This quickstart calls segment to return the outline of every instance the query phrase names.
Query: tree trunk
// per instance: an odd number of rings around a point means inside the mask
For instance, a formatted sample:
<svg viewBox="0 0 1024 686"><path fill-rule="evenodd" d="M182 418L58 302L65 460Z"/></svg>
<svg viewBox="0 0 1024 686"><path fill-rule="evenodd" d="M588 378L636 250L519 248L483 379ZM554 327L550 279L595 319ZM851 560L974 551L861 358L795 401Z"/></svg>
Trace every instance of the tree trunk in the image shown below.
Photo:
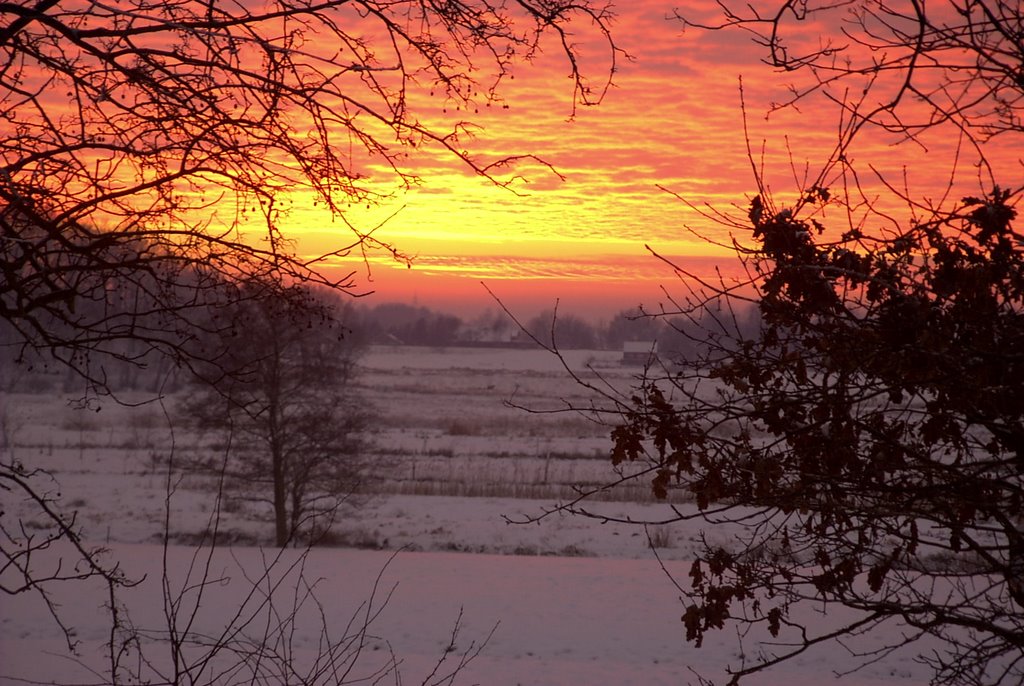
<svg viewBox="0 0 1024 686"><path fill-rule="evenodd" d="M291 493L291 528L293 532L298 532L303 512L302 503L302 492L297 478L296 482L293 486Z"/></svg>
<svg viewBox="0 0 1024 686"><path fill-rule="evenodd" d="M274 505L276 546L280 548L286 547L290 539L286 503L285 472L284 460L279 442L275 439L272 444L272 458Z"/></svg>
<svg viewBox="0 0 1024 686"><path fill-rule="evenodd" d="M281 378L282 353L277 336L272 334L272 352L265 364L263 372L266 376L268 424L272 465L273 487L273 499L275 522L275 545L281 549L287 546L291 536L287 512L287 469L282 417Z"/></svg>

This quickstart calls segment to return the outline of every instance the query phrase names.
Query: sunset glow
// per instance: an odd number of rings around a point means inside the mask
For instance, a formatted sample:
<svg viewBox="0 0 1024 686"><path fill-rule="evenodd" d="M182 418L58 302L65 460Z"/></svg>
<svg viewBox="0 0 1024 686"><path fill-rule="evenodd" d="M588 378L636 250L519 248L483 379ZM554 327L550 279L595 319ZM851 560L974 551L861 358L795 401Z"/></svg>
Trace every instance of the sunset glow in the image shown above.
<svg viewBox="0 0 1024 686"><path fill-rule="evenodd" d="M757 189L757 174L777 201L788 203L834 158L845 117L839 104L819 96L801 99L795 108L772 109L807 84L804 73L780 74L764 63L764 50L744 31L685 30L673 11L696 21L718 22L717 5L692 0L679 7L654 0L615 3L611 36L622 53L613 65L604 36L581 15L565 25L584 79L605 96L596 107L580 104L564 48L553 31L530 61L517 54L510 73L498 82L497 100L447 98L426 69L388 48L387 36L358 33L383 29L370 17L343 14L353 40L338 49L314 23L298 34L299 83L335 69L319 120L301 107L283 108L284 147L251 142L257 164L232 177L246 148L227 145L213 166L186 141L207 124L199 114L168 135L158 163L135 149L130 126L120 158L104 149L122 105L140 97L127 82L94 97L96 122L77 124L73 111L58 128L80 126L84 152L74 154L76 171L55 183L74 205L94 183L111 189L114 202L81 204L90 222L112 231L157 197L186 196L179 215L214 234L241 229L249 246L267 237L266 206L243 215L240 205L273 196L273 221L305 262L337 278L352 273L352 293L369 294L374 302L402 300L468 313L499 306L495 299L526 313L555 306L601 318L638 303L655 310L674 289L677 265L701 277L736 269L732 240L747 241L749 231L710 220L704 213L731 212L741 218ZM987 151L995 176L972 167L976 153L963 144L954 185L948 176L960 142L954 127L939 127L911 144L867 129L845 155L854 161L867 204L889 210L894 227L916 211L895 201L881 178L928 202L946 202L1011 181L1021 168L1014 144ZM882 74L869 87L855 78L842 80L843 98L873 109L898 88L897 76ZM840 27L818 25L814 14L794 26L786 44L817 50L829 39L844 40ZM258 122L264 105L258 98L239 106L231 84L213 79L226 111L240 108ZM493 85L495 61L469 52L465 58L477 87ZM39 92L40 111L61 111L66 94L34 82L30 68L25 77ZM37 134L40 146L62 146L37 116L13 123ZM395 106L381 93L401 93L409 108L395 125L386 114ZM252 65L265 62L258 40L240 49ZM136 186L123 213L115 199L126 179ZM842 180L832 171L818 182L841 193ZM447 151L431 134L460 131ZM195 168L182 180L174 175L183 155ZM493 180L475 172L458 156L464 149L466 158L493 174ZM158 118L147 135L159 142L165 134ZM44 160L33 173L57 178ZM373 239L347 252L357 241L352 231ZM327 209L324 198L351 205ZM505 167L488 166L510 157L516 161ZM274 18L260 30L278 31ZM174 180L154 185L160 174Z"/></svg>
<svg viewBox="0 0 1024 686"><path fill-rule="evenodd" d="M742 208L756 190L743 132L741 80L751 141L758 158L763 140L766 175L782 198L795 187L793 170L815 172L836 146L839 115L836 105L810 100L799 108L765 116L772 103L786 99L788 81L760 62L759 48L738 32L717 34L681 30L680 22L667 19L667 5L654 0L618 4L614 30L616 41L634 60L622 64L602 105L573 112L565 62L542 55L532 64L521 66L502 91L509 107L470 113L433 112L438 117L465 115L480 127L472 148L500 154L534 154L551 164L564 179L537 163L523 163L514 173L523 177L510 189L499 188L439 155L416 158L422 184L368 209L352 208L347 218L362 231L379 226L373 235L412 258L411 269L382 252L337 263L338 270L357 270L359 286L377 301L404 300L470 311L496 306L484 284L508 304L531 311L561 305L595 316L640 303L652 308L665 298L660 286L671 287L676 275L645 246L710 276L716 267L731 270L734 261L728 250L698 239L687 227L728 243L728 233L685 206L673 193L696 205ZM955 140L931 139L929 149L882 140L856 149L865 162L897 178L903 174L925 195L946 182ZM287 221L305 255L325 253L346 227L298 199Z"/></svg>
<svg viewBox="0 0 1024 686"><path fill-rule="evenodd" d="M481 127L471 145L495 158L509 154L533 154L551 164L564 179L540 164L525 162L512 172L521 177L510 190L498 187L439 156L416 162L422 184L375 207L351 209L348 219L361 230L380 226L374 235L412 258L411 270L382 253L347 261L343 267L360 271L360 282L380 300L411 299L452 307L461 299L470 309L495 305L480 281L506 301L550 308L560 298L571 308L622 307L658 299L658 285L672 282L672 271L653 257L645 245L666 255L699 258L702 268L713 268L716 256L727 262L727 253L692 236L682 225L695 219L659 185L699 202L743 203L750 173L743 141L738 76L755 61L750 51L680 36L680 24L666 19L664 3L649 1L620 6L614 29L618 43L634 60L620 65L612 89L599 107L578 109L574 118L565 62L545 55L517 70L515 80L506 83L503 93L509 107L468 114L470 120ZM327 252L344 226L298 200L288 218L306 254ZM765 109L764 88L747 88L760 97L754 111ZM607 65L593 64L590 68L597 72ZM818 137L828 146L827 131Z"/></svg>

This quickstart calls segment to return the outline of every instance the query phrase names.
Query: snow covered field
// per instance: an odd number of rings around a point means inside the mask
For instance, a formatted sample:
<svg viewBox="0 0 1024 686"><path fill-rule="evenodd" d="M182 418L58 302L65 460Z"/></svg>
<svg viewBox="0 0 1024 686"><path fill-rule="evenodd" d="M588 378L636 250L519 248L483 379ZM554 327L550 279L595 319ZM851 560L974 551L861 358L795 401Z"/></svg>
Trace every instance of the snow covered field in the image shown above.
<svg viewBox="0 0 1024 686"><path fill-rule="evenodd" d="M371 674L391 650L400 662L401 681L390 675L383 683L422 683L441 656L447 656L436 678L486 641L480 654L463 668L456 683L505 684L681 684L696 681L696 672L723 683L723 668L756 654L757 646L725 631L699 649L685 643L677 590L650 551L646 535L634 528L556 515L534 524L507 523L537 515L567 493L570 484L607 478L607 428L572 414L528 414L503 402L550 410L584 398L550 355L526 350L379 348L367 356L361 385L375 409L374 448L389 475L372 498L336 527L335 546L314 549L303 559L303 580L315 583L315 601L305 603L288 638L288 659L298 668L316 654L325 624L336 637L371 595L379 573L378 604L395 588L369 632L373 636L350 678ZM183 588L196 550L188 545L208 524L216 501L208 481L187 475L173 480L173 496L168 500L167 460L194 445L194 438L167 425L174 401L131 408L105 404L100 413L71 409L57 394L5 396L2 416L11 457L54 473L53 492L73 511L89 539L106 545L129 577L143 581L122 596L136 628L157 630L165 625L162 585L165 549L171 588ZM34 595L0 596L0 680L4 683L97 683L105 667L100 650L110 635L101 587L67 582L60 591L61 610L82 643L77 657L68 656L59 633ZM198 557L217 584L203 589L193 628L209 633L223 629L273 552L259 547L271 534L262 512L225 503L221 525L238 543ZM751 684L819 684L857 664L846 647L834 644L806 654ZM730 537L728 529L677 526L658 532L659 555L678 582L685 582L693 543L702 535ZM927 683L927 672L907 654L896 653L839 681L857 686ZM568 362L581 373L596 367L612 384L626 386L636 371L618 366L616 352L574 353ZM273 595L276 609L294 607L298 570L287 571L300 552L288 550L274 570L282 582ZM593 506L613 516L646 514L660 506L649 502L602 502ZM30 507L13 492L0 492L5 525ZM147 647L156 667L167 662L167 649L155 644ZM172 546L160 546L168 503ZM863 651L883 636L867 636L850 649ZM461 628L454 642L450 634L461 612ZM58 550L38 563L54 564ZM28 518L26 528L45 526Z"/></svg>

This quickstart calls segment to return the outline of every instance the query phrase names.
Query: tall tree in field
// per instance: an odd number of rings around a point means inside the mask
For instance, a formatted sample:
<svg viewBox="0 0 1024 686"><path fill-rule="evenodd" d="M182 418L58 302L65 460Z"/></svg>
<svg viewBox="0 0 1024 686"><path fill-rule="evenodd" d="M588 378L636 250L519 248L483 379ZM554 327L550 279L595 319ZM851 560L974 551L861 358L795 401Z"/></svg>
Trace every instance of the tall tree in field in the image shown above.
<svg viewBox="0 0 1024 686"><path fill-rule="evenodd" d="M768 52L768 62L793 73L798 102L821 93L842 108L837 154L783 204L760 173L741 213L707 214L728 221L747 279L705 283L678 267L692 290L677 301L690 322L714 308L703 354L615 400L623 421L613 431L612 459L627 481L648 480L655 496L672 503L658 522L692 520L747 532L731 544L709 536L680 585L685 597L681 615L687 638L699 646L709 632L726 629L744 637L744 656L727 666L730 685L830 641L842 641L867 664L899 649L932 667L933 684L1020 684L1024 679L1024 235L1017 222L1022 180L1018 161L1009 179L992 178L987 158L1022 150L1024 87L1024 20L1018 2L966 0L932 3L893 3L859 0L855 2L727 4L720 29L745 28ZM868 177L852 160L863 137L895 132L912 141L943 126L962 138L961 161L979 159L973 192L963 191L943 202L917 198L893 179L870 192L857 182ZM740 325L747 302L759 309L759 331ZM884 625L892 642L857 641ZM808 42L808 28L839 27ZM964 187L950 159L949 188ZM587 512L583 499L566 509ZM807 613L808 603L827 611Z"/></svg>
<svg viewBox="0 0 1024 686"><path fill-rule="evenodd" d="M332 297L301 292L288 299L250 301L236 305L214 348L225 351L217 363L200 372L186 409L200 429L211 430L228 444L225 461L218 458L204 465L224 477L231 496L269 504L273 515L275 544L281 548L293 543L313 542L328 531L343 504L359 491L367 463L362 435L370 412L355 390L356 364L363 348L350 333L342 329L346 317ZM306 307L295 309L295 301L307 302Z"/></svg>

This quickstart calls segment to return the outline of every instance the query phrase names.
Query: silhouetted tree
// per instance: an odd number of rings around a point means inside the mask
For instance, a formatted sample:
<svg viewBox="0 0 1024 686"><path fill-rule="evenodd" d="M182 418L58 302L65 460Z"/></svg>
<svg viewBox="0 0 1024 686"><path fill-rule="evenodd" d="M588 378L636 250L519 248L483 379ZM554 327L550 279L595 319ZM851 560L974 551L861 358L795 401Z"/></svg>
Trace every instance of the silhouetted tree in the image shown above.
<svg viewBox="0 0 1024 686"><path fill-rule="evenodd" d="M515 323L504 312L489 310L477 316L473 323L474 331L480 340L495 342L509 341L518 331Z"/></svg>
<svg viewBox="0 0 1024 686"><path fill-rule="evenodd" d="M636 307L623 310L616 314L609 323L604 333L605 345L611 349L620 349L625 341L660 341L665 328L663 322L657 317Z"/></svg>
<svg viewBox="0 0 1024 686"><path fill-rule="evenodd" d="M598 345L597 334L595 328L584 320L574 315L562 314L550 310L541 313L530 319L525 327L529 334L544 346L548 346L566 349L595 349Z"/></svg>
<svg viewBox="0 0 1024 686"><path fill-rule="evenodd" d="M760 330L760 315L756 307L748 305L738 308L731 304L708 301L698 309L679 311L672 310L659 312L658 318L664 325L659 350L663 359L676 365L687 366L698 360L701 365L706 365L722 354L733 349L737 334L744 339L758 337Z"/></svg>
<svg viewBox="0 0 1024 686"><path fill-rule="evenodd" d="M327 532L344 502L357 494L366 475L365 441L362 434L371 411L355 389L356 365L363 348L343 329L345 316L334 296L301 292L279 301L264 299L240 302L229 311L217 310L216 316L230 319L217 326L221 339L213 344L222 353L215 363L200 369L185 408L195 425L222 438L226 447L222 457L204 458L198 466L225 477L225 485L234 496L271 505L277 547L313 541ZM301 309L293 307L296 301L306 303Z"/></svg>
<svg viewBox="0 0 1024 686"><path fill-rule="evenodd" d="M700 644L705 632L739 622L763 628L780 642L757 661L735 668L735 675L749 674L838 635L855 634L894 619L906 625L901 643L931 635L943 639L951 652L928 657L942 683L1017 683L1024 667L1024 597L1022 593L1024 458L1024 255L1007 192L996 191L888 239L852 234L819 243L815 237L828 231L785 210L758 215L759 195L751 206L759 249L748 257L765 275L756 282L764 327L757 338L732 330L728 346L715 342L683 372L665 379L647 378L614 435L613 463L638 465L660 499L680 490L694 497L700 512L670 517L742 523L749 533L734 545L709 544L694 563L684 620L688 638ZM859 611L850 623L821 629L797 619L792 606L805 599L835 602Z"/></svg>
<svg viewBox="0 0 1024 686"><path fill-rule="evenodd" d="M456 316L436 312L425 307L400 303L384 303L367 311L365 319L368 334L372 340L382 343L394 343L412 345L445 346L457 343L463 324L462 320Z"/></svg>
<svg viewBox="0 0 1024 686"><path fill-rule="evenodd" d="M884 129L917 139L927 128L949 124L969 136L959 155L991 152L1020 141L1024 20L1017 2L886 3L863 0L852 3L779 3L770 8L726 3L724 24L750 30L776 66L811 77L793 88L797 100L822 92L844 109L837 153L783 205L771 191L755 159L757 190L740 215L723 209L705 214L729 226L745 279L709 281L676 267L690 289L666 315L702 325L702 346L681 371L650 377L628 395L607 395L623 419L613 430L611 457L624 483L646 479L656 497L673 503L655 522L698 520L744 532L735 539L704 538L686 580L680 579L686 637L699 646L708 632L729 628L744 637L744 656L728 667L730 685L828 641L843 640L866 664L903 647L932 668L934 684L1020 684L1024 674L1024 235L1016 225L1020 178L1001 186L982 174L983 191L956 200L916 200L895 181L868 193L853 162L859 137ZM857 637L895 623L889 643L870 643L858 654ZM842 22L842 33L809 37L804 21L819 30ZM750 303L762 321L756 329L742 325ZM585 496L561 509L589 514ZM809 603L827 609L810 617L797 609ZM950 159L949 188L960 183ZM909 208L908 217L897 218L893 205Z"/></svg>

